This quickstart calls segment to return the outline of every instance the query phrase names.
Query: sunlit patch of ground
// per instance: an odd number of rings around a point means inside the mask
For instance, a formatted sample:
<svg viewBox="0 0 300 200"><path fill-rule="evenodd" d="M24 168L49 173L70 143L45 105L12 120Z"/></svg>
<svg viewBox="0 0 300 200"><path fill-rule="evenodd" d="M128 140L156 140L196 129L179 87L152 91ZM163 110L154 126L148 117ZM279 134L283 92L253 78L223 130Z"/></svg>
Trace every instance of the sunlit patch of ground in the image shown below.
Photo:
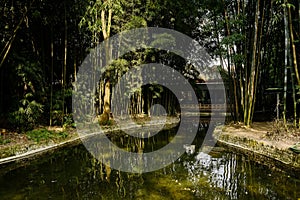
<svg viewBox="0 0 300 200"><path fill-rule="evenodd" d="M36 133L32 134L28 132L24 133L19 133L0 128L1 135L0 136L0 159L22 154L35 150L41 149L50 146L62 143L64 142L73 141L79 138L75 128L70 128L64 129L57 126L51 127L41 127L34 129ZM136 117L130 122L126 123L127 128L135 128L136 124L144 126L153 126L153 125L166 122L166 127L171 124L175 124L179 122L179 118L175 117L167 117L166 121L162 121L160 117L154 117L150 119L149 117ZM100 126L102 127L102 129L111 131L118 130L118 127L116 123L112 123L111 125Z"/></svg>
<svg viewBox="0 0 300 200"><path fill-rule="evenodd" d="M300 141L300 128L293 128L290 124L286 128L282 122L275 121L273 122L254 122L249 129L242 124L232 124L226 125L223 129L224 132L233 136L240 136L255 140L259 142L263 142L264 144L277 147L279 149L287 149L296 143Z"/></svg>

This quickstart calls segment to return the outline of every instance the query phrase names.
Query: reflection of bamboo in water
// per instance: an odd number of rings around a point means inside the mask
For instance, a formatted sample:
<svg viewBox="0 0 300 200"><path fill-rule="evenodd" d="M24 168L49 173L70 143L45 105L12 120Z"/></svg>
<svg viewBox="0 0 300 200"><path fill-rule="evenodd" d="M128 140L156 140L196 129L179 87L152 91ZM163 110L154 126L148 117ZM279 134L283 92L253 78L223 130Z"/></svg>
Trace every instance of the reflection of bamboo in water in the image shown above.
<svg viewBox="0 0 300 200"><path fill-rule="evenodd" d="M247 185L252 186L253 186L253 177L251 164L248 160L247 164L248 162L248 168L247 172L248 170L248 175L250 184ZM250 195L253 196L254 195L253 190L252 188L250 191Z"/></svg>
<svg viewBox="0 0 300 200"><path fill-rule="evenodd" d="M141 153L143 152L144 146L144 139L138 139L139 144L138 147L138 152Z"/></svg>
<svg viewBox="0 0 300 200"><path fill-rule="evenodd" d="M100 162L98 161L104 160L104 156L102 154L102 158L101 156L97 157L99 158L97 159L93 157L92 160L92 162L93 160L92 165L94 169L93 168L94 173L94 177L96 177L95 174L96 176L96 171L99 169L99 175L102 182L104 179L103 164ZM97 166L96 168L96 162L98 166L99 165L100 165L99 168L100 166L100 170ZM98 148L97 145L96 148Z"/></svg>
<svg viewBox="0 0 300 200"><path fill-rule="evenodd" d="M110 180L111 170L110 164L109 161L107 165L105 165L106 179L110 184Z"/></svg>
<svg viewBox="0 0 300 200"><path fill-rule="evenodd" d="M228 188L228 181L227 179L229 175L229 170L227 166L228 166L227 162L229 162L230 157L229 159L227 155L225 158L224 167L224 175L222 179L223 181L223 188Z"/></svg>
<svg viewBox="0 0 300 200"><path fill-rule="evenodd" d="M137 146L137 150L139 150L136 152L140 154L143 153L144 147L144 140L142 139L140 139Z"/></svg>
<svg viewBox="0 0 300 200"><path fill-rule="evenodd" d="M247 163L249 163L245 161L245 157L243 155L242 159L242 163L241 166L242 164L242 169L240 173L243 175L241 179L238 181L245 187L247 182L246 179L247 167ZM244 187L243 190L245 190ZM240 181L242 180L243 182Z"/></svg>
<svg viewBox="0 0 300 200"><path fill-rule="evenodd" d="M119 171L117 172L118 176L116 179L115 183L118 189L118 192L121 196L122 194L120 193L123 193L124 198L126 195L126 189L124 185L124 182L121 171Z"/></svg>
<svg viewBox="0 0 300 200"><path fill-rule="evenodd" d="M137 150L137 152L139 155L137 163L137 166L136 166L134 171L139 172L140 172L141 170L143 170L138 167L143 165L143 157L142 153L143 155L144 145L144 139L140 138L137 139L135 139L135 146Z"/></svg>
<svg viewBox="0 0 300 200"><path fill-rule="evenodd" d="M99 162L96 158L93 158L92 164L94 175L95 178L98 170L99 170L99 174L101 181L104 181L104 177L108 182L110 182L110 178L111 172L110 162L108 160L108 163L104 164ZM103 160L104 158L103 156L102 159L99 157L99 160Z"/></svg>
<svg viewBox="0 0 300 200"><path fill-rule="evenodd" d="M229 182L228 180L229 184L228 191L230 191L230 197L233 198L233 187L234 181L233 177L234 171L233 163L234 155L231 156L230 154L229 167L228 165L229 171L229 176L228 178Z"/></svg>
<svg viewBox="0 0 300 200"><path fill-rule="evenodd" d="M104 179L103 166L104 165L100 164L100 176L102 182Z"/></svg>
<svg viewBox="0 0 300 200"><path fill-rule="evenodd" d="M233 198L238 198L238 184L237 180L238 180L236 176L237 170L238 172L237 166L238 168L237 163L237 159L238 159L236 154L234 154L233 157L232 161L232 165L231 174L233 182L231 186L232 186L231 190L234 196Z"/></svg>

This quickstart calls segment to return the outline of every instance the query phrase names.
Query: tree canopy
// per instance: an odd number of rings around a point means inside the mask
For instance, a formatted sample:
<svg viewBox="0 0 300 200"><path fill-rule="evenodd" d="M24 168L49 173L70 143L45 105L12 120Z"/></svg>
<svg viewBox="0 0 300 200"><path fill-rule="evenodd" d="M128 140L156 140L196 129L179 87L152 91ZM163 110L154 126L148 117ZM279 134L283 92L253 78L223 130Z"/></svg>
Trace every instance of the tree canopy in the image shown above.
<svg viewBox="0 0 300 200"><path fill-rule="evenodd" d="M300 18L299 14L300 0L272 0L268 1L256 0L217 0L213 1L207 0L192 1L178 0L174 1L170 0L87 0L80 1L34 0L3 0L0 4L1 31L0 84L0 121L3 126L8 126L19 130L30 129L38 125L63 125L72 121L71 97L78 70L86 55L97 45L111 36L126 30L142 27L161 27L176 30L191 37L204 46L211 56L219 61L218 69L222 75L228 89L228 102L233 120L244 122L247 127L251 125L256 112L261 111L271 119L276 117L274 110L277 105L280 110L280 116L285 122L292 120L295 127L300 125L299 108L300 83L299 62ZM189 64L183 59L167 52L154 49L142 49L135 52L130 52L112 63L110 68L98 83L94 99L97 115L104 113L106 105L110 106L112 87L126 71L137 65L152 62L157 62L170 65L184 75ZM132 114L147 113L152 103L162 103L173 114L178 111L178 102L174 101L174 97L170 91L159 86L147 86L138 91L132 99L133 103ZM160 35L157 40L172 42L172 38L167 35ZM275 100L276 93L269 89L276 88L280 96L280 104ZM188 78L191 82L196 81L196 75ZM110 52L109 45L105 51Z"/></svg>

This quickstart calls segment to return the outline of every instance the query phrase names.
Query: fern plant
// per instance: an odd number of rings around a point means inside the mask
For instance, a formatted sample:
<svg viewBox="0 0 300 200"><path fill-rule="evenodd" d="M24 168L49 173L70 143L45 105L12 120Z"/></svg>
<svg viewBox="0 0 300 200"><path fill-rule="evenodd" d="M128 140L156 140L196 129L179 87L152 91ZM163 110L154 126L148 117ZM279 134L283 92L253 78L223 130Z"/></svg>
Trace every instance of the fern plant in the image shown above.
<svg viewBox="0 0 300 200"><path fill-rule="evenodd" d="M25 98L20 100L20 105L18 109L10 114L9 119L12 124L22 130L27 130L33 128L37 123L41 117L43 113L43 105L31 99L34 96L30 93L28 93L23 97Z"/></svg>

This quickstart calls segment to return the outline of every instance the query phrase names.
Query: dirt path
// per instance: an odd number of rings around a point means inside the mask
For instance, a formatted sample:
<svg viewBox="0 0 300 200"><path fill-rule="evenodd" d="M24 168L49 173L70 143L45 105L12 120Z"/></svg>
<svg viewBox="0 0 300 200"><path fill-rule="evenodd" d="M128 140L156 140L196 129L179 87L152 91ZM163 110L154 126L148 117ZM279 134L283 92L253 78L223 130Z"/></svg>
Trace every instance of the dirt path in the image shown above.
<svg viewBox="0 0 300 200"><path fill-rule="evenodd" d="M298 142L300 142L300 129L292 129L290 128L287 132L285 129L283 125L284 124L272 122L254 122L251 127L252 128L247 128L244 126L240 124L232 124L224 127L223 130L225 134L228 134L241 137L245 137L247 138L256 140L256 141L264 143L264 144L277 147L279 149L287 149L293 145Z"/></svg>
<svg viewBox="0 0 300 200"><path fill-rule="evenodd" d="M295 176L300 177L300 154L298 154L289 149L291 147L296 143L300 142L300 129L289 128L287 131L281 123L267 122L255 122L250 129L240 124L233 124L227 125L223 127L217 127L214 132L214 136L217 140L220 145L226 147L230 150L248 155L256 161L274 168L281 170L287 170L292 172Z"/></svg>

